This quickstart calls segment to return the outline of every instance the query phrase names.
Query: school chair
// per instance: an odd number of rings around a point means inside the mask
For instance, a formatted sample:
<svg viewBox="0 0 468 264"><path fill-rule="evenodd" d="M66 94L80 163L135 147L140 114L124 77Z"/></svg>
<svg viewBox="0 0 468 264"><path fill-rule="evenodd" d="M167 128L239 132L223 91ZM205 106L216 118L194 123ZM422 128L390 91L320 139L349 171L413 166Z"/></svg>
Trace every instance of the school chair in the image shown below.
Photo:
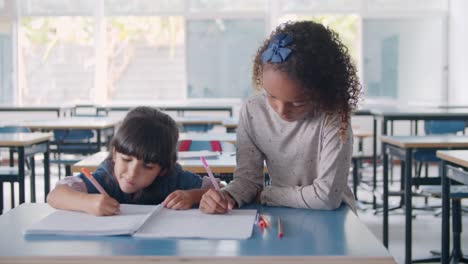
<svg viewBox="0 0 468 264"><path fill-rule="evenodd" d="M10 188L11 208L13 208L15 204L15 192L14 183L18 182L19 172L18 167L14 167L14 161L15 163L14 155L17 149L13 148L9 148L9 167L3 166L0 165L0 205L3 210L3 183L6 182L10 183ZM0 129L0 133L27 133L31 132L29 128L24 127L20 126L2 126ZM26 169L30 170L31 178L35 177L34 159L30 158L29 160L27 156L25 158ZM33 189L31 189L31 198L32 196Z"/></svg>
<svg viewBox="0 0 468 264"><path fill-rule="evenodd" d="M212 129L213 129L213 125L211 124L185 124L179 126L179 131L182 132L207 132Z"/></svg>
<svg viewBox="0 0 468 264"><path fill-rule="evenodd" d="M90 104L77 104L79 105L75 105L75 107L73 109L72 115L78 117L95 117L102 116L100 117L107 116L108 116L108 112L106 111L98 111L98 107L96 105Z"/></svg>
<svg viewBox="0 0 468 264"><path fill-rule="evenodd" d="M462 217L462 211L461 200L468 198L468 186L464 185L451 185L449 197L452 202L452 240L453 246L452 251L450 257L452 262L457 263L468 263L468 256L464 256L461 250ZM442 198L442 186L423 186L421 189L421 193L422 193L435 198ZM424 262L441 262L440 252L435 250L431 250L430 252L436 257L422 260L420 261Z"/></svg>
<svg viewBox="0 0 468 264"><path fill-rule="evenodd" d="M71 176L71 165L81 160L79 157L75 158L63 158L63 155L85 155L95 153L99 151L99 146L90 141L94 136L94 132L91 130L64 130L61 129L53 131L54 135L54 144L55 148L51 150L55 158L49 162L58 164L58 173L60 179L61 173L61 165L65 165L65 172L66 176Z"/></svg>
<svg viewBox="0 0 468 264"><path fill-rule="evenodd" d="M464 132L465 126L465 121L447 121L432 120L424 122L424 130L426 135L437 134L455 134L459 132ZM427 150L418 150L414 152L413 159L417 163L415 176L421 179L421 175L423 164L425 168L425 178L429 177L429 163L437 162L441 161L436 157L436 150ZM417 184L416 189L420 188ZM425 201L427 205L427 197Z"/></svg>
<svg viewBox="0 0 468 264"><path fill-rule="evenodd" d="M235 151L235 147L232 143L226 142L221 142L217 140L209 141L201 141L195 140L197 141L187 140L181 140L178 144L178 151L196 151L207 150L216 152L231 151Z"/></svg>
<svg viewBox="0 0 468 264"><path fill-rule="evenodd" d="M455 134L459 132L463 132L465 128L465 121L425 121L424 126L424 130L426 135L437 134ZM420 177L423 164L425 164L425 176L428 177L428 164L431 162L439 162L440 160L436 157L435 150L419 150L414 152L413 159L418 162L417 173L416 172L417 177Z"/></svg>
<svg viewBox="0 0 468 264"><path fill-rule="evenodd" d="M362 182L362 175L361 170L363 167L363 161L369 160L373 159L371 155L365 155L363 149L364 139L373 137L373 132L368 132L358 129L360 128L353 127L354 133L354 139L357 139L358 145L358 149L357 153L353 154L352 159L352 169L351 167L352 175L352 188L357 204L359 208L364 209L363 204L367 204L367 201L363 201L358 199L358 188L362 183L370 184L366 182ZM370 186L366 189L370 190Z"/></svg>
<svg viewBox="0 0 468 264"><path fill-rule="evenodd" d="M188 151L196 151L207 150L217 152L221 152L226 151L231 152L235 152L235 148L234 144L227 142L221 142L216 140L212 141L201 141L195 140L197 141L187 140L179 140L177 148L179 152ZM233 179L233 175L218 175L217 177L224 181L228 183Z"/></svg>

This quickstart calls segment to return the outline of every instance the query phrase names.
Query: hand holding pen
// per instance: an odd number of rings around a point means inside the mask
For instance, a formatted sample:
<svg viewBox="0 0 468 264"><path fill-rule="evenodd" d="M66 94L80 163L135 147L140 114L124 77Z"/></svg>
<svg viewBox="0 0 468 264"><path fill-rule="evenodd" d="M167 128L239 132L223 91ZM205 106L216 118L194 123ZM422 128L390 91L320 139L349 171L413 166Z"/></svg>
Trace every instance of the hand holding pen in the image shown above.
<svg viewBox="0 0 468 264"><path fill-rule="evenodd" d="M90 202L88 207L86 211L91 214L98 216L106 216L118 214L120 211L120 204L116 200L109 196L107 192L104 189L96 180L89 171L82 167L81 171L86 177L100 193L99 195L94 195L90 196Z"/></svg>
<svg viewBox="0 0 468 264"><path fill-rule="evenodd" d="M226 194L221 191L219 186L210 169L204 157L199 157L210 179L212 184L215 189L211 189L206 192L202 197L200 204L200 210L205 213L216 214L223 214L231 210L234 206L235 202L230 195L226 193Z"/></svg>

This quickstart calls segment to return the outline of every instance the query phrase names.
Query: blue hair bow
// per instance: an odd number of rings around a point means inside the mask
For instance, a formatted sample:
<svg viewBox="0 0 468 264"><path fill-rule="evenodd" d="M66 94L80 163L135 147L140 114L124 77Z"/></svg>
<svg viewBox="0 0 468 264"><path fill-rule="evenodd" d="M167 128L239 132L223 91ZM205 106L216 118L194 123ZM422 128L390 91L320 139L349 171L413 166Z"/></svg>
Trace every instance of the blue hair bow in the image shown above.
<svg viewBox="0 0 468 264"><path fill-rule="evenodd" d="M261 56L263 64L267 63L265 62L271 61L271 63L280 63L286 61L286 60L291 53L293 51L285 46L291 44L293 40L291 36L287 34L279 34L274 37L274 40L270 42L267 49L263 52Z"/></svg>

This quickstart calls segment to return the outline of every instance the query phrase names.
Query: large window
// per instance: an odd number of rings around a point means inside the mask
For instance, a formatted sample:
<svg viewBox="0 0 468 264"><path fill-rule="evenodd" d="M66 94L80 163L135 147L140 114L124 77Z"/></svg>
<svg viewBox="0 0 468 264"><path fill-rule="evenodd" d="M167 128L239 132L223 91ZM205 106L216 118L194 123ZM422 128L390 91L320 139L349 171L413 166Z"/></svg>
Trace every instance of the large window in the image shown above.
<svg viewBox="0 0 468 264"><path fill-rule="evenodd" d="M106 55L107 73L106 90L108 99L122 101L128 100L169 99L180 99L185 93L185 60L184 21L182 17L140 17L133 16L129 17L107 17L106 43L107 57Z"/></svg>
<svg viewBox="0 0 468 264"><path fill-rule="evenodd" d="M18 33L18 58L19 74L18 78L19 90L19 95L23 104L58 104L66 101L77 100L87 100L92 96L91 92L94 85L95 62L94 43L94 21L92 17L75 16L71 17L67 16L41 17L36 16L32 17L21 17Z"/></svg>
<svg viewBox="0 0 468 264"><path fill-rule="evenodd" d="M0 37L1 58L1 103L42 104L54 104L82 102L101 103L116 101L157 100L195 98L245 98L253 92L251 85L251 64L257 48L265 36L280 23L289 20L313 20L335 29L348 48L361 76L366 96L371 98L406 101L421 100L434 103L444 88L444 71L446 64L446 0L279 0L132 0L23 0L14 2L18 5L14 34ZM424 87L428 92L421 96L416 94L417 87ZM11 69L15 64L13 79L5 77ZM4 63L14 59L18 60L13 63Z"/></svg>
<svg viewBox="0 0 468 264"><path fill-rule="evenodd" d="M188 97L201 98L205 97L214 98L243 98L248 96L252 91L250 78L253 58L257 48L262 41L265 34L264 21L260 19L246 19L242 20L238 19L233 19L225 20L220 19L216 20L194 20L188 22L188 46Z"/></svg>
<svg viewBox="0 0 468 264"><path fill-rule="evenodd" d="M364 83L369 97L391 100L398 100L402 102L415 102L431 104L441 104L441 95L446 85L444 78L445 72L446 58L444 52L446 38L444 34L446 19L438 18L401 18L399 19L368 19L364 20L363 37Z"/></svg>

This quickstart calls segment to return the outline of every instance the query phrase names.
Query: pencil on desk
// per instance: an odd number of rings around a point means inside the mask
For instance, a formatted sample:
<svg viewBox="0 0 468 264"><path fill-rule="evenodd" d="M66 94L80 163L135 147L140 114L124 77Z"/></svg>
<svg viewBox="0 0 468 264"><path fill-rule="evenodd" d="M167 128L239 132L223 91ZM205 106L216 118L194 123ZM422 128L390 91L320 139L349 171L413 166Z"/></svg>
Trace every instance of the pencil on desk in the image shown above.
<svg viewBox="0 0 468 264"><path fill-rule="evenodd" d="M261 220L259 221L261 221L260 224L261 227L267 227L271 225L270 224L269 222L264 215L260 214L259 215ZM262 225L261 223L263 222L263 226Z"/></svg>
<svg viewBox="0 0 468 264"><path fill-rule="evenodd" d="M89 171L85 168L81 168L81 172L87 177L94 186L101 194L109 196L107 193L103 188L94 178Z"/></svg>
<svg viewBox="0 0 468 264"><path fill-rule="evenodd" d="M282 222L280 217L278 215L278 238L282 238L283 236Z"/></svg>

